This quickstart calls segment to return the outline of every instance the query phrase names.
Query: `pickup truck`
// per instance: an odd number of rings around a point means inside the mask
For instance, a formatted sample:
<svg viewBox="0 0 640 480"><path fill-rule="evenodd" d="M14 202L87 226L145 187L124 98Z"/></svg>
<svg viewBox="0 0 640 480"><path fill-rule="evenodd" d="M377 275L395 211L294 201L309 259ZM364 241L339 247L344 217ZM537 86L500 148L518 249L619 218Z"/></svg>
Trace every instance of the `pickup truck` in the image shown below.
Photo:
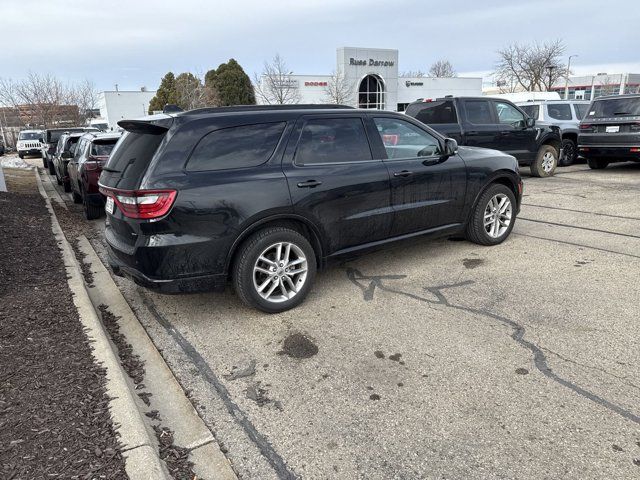
<svg viewBox="0 0 640 480"><path fill-rule="evenodd" d="M513 155L521 166L529 166L533 177L548 177L553 175L562 155L562 139L559 127L550 125L539 125L522 110L507 100L485 97L459 97L448 96L441 98L416 101L407 106L406 113L448 137L455 139L459 145L488 148L498 150Z"/></svg>

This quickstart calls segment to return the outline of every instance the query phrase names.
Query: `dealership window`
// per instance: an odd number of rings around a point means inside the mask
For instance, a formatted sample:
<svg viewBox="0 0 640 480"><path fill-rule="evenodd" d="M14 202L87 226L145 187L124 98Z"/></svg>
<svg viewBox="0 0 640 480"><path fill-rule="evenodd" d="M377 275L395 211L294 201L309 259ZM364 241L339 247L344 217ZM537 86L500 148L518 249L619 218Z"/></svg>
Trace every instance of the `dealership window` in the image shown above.
<svg viewBox="0 0 640 480"><path fill-rule="evenodd" d="M360 83L358 93L358 104L359 108L372 109L384 109L385 103L385 99L384 84L380 76L371 74L364 77Z"/></svg>
<svg viewBox="0 0 640 480"><path fill-rule="evenodd" d="M275 123L247 125L216 130L203 137L194 150L186 167L188 171L207 171L240 168L256 166L265 163L272 155L284 130L286 123Z"/></svg>
<svg viewBox="0 0 640 480"><path fill-rule="evenodd" d="M295 163L300 166L318 164L355 162L360 161L372 160L372 156L362 120L357 118L328 119L307 120L302 130L300 139L295 156Z"/></svg>

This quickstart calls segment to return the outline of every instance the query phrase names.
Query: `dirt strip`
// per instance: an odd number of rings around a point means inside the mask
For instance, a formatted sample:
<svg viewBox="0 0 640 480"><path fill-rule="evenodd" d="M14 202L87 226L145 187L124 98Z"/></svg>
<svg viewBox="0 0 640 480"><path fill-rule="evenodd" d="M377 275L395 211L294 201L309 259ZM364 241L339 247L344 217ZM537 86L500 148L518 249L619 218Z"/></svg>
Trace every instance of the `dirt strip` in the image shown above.
<svg viewBox="0 0 640 480"><path fill-rule="evenodd" d="M51 228L51 221L43 199L37 192L33 172L5 171L9 193L0 193L0 477L6 479L52 478L127 479L117 437L109 414L104 369L94 363L89 342L83 330L66 281L66 273Z"/></svg>

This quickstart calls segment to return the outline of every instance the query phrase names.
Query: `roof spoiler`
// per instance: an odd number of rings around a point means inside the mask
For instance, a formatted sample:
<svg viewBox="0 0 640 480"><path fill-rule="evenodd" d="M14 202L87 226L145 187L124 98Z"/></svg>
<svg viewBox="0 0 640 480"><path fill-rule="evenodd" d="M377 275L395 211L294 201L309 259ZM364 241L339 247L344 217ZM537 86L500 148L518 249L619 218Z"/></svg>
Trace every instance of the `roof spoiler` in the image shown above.
<svg viewBox="0 0 640 480"><path fill-rule="evenodd" d="M118 122L118 125L126 131L134 133L157 135L163 134L169 129L169 125L165 126L157 124L159 123L152 122L145 120L122 120Z"/></svg>

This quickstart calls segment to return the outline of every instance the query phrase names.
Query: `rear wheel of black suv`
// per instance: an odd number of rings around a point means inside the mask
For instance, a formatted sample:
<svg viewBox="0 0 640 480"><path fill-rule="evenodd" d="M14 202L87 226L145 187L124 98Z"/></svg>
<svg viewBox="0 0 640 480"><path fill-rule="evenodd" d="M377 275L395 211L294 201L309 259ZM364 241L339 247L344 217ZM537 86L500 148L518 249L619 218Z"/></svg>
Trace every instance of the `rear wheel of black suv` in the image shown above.
<svg viewBox="0 0 640 480"><path fill-rule="evenodd" d="M278 313L293 308L302 302L310 290L315 278L316 270L316 260L313 248L307 239L300 232L284 227L271 227L254 233L244 242L237 253L232 270L232 277L236 293L245 304L268 313Z"/></svg>
<svg viewBox="0 0 640 480"><path fill-rule="evenodd" d="M530 167L531 173L533 176L540 177L549 177L553 175L558 164L558 152L552 145L542 145L539 150L533 162Z"/></svg>
<svg viewBox="0 0 640 480"><path fill-rule="evenodd" d="M607 160L599 159L589 159L587 160L588 166L592 169L603 169L607 167L609 163Z"/></svg>
<svg viewBox="0 0 640 480"><path fill-rule="evenodd" d="M512 230L515 222L516 204L514 193L507 187L501 184L492 184L481 195L473 211L466 229L466 238L472 242L483 245L496 245L502 242L508 237Z"/></svg>
<svg viewBox="0 0 640 480"><path fill-rule="evenodd" d="M81 195L81 199L83 204L83 208L85 215L86 220L92 220L97 219L101 217L104 209L102 207L95 205L89 203L87 197L86 192L83 188Z"/></svg>
<svg viewBox="0 0 640 480"><path fill-rule="evenodd" d="M49 174L52 175L56 175L56 171L53 162L48 162L48 166Z"/></svg>

